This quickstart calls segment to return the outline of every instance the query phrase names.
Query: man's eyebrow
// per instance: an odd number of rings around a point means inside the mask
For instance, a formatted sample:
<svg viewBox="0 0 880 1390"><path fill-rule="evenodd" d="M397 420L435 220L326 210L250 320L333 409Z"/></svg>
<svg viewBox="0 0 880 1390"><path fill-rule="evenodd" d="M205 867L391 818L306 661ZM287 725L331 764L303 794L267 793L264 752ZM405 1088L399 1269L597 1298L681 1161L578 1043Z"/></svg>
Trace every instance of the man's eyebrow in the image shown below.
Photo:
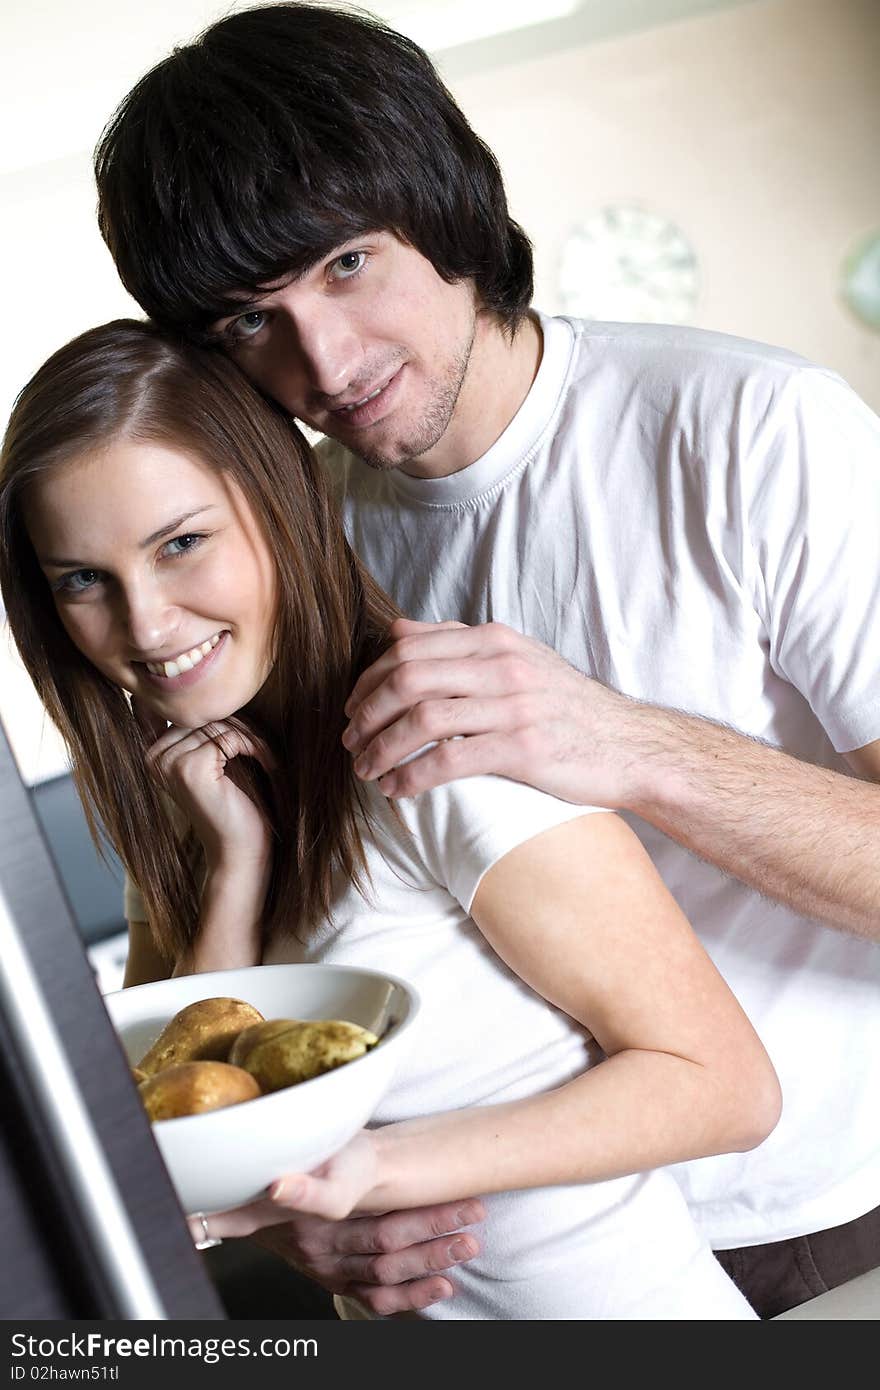
<svg viewBox="0 0 880 1390"><path fill-rule="evenodd" d="M291 284L302 281L323 258L323 255L315 261L281 278L270 288L243 291L241 298L236 298L234 291L224 302L223 310L210 321L214 325L250 312L259 311L263 301L268 297Z"/></svg>
<svg viewBox="0 0 880 1390"><path fill-rule="evenodd" d="M259 310L262 302L266 297L291 284L301 282L320 264L345 253L345 248L369 233L354 232L350 237L320 253L296 270L281 279L270 289L265 289L259 292L245 291L240 299L232 297L225 300L223 310L210 320L209 332L219 324L243 314Z"/></svg>
<svg viewBox="0 0 880 1390"><path fill-rule="evenodd" d="M180 515L147 537L139 543L139 549L147 549L158 541L171 534L188 521L197 516L214 509L215 504L208 504ZM45 556L39 558L42 565L58 568L80 568L89 567L88 562L77 559Z"/></svg>

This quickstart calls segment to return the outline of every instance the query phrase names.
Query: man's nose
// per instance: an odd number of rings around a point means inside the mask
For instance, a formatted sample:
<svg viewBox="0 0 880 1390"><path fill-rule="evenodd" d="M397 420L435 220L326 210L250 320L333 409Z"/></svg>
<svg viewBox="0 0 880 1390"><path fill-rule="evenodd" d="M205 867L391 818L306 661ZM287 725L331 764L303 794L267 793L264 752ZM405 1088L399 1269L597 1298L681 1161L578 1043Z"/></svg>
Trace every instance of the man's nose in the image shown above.
<svg viewBox="0 0 880 1390"><path fill-rule="evenodd" d="M363 358L363 348L346 306L319 301L289 310L289 322L308 383L312 390L324 396L331 397L342 395L352 381L357 380Z"/></svg>

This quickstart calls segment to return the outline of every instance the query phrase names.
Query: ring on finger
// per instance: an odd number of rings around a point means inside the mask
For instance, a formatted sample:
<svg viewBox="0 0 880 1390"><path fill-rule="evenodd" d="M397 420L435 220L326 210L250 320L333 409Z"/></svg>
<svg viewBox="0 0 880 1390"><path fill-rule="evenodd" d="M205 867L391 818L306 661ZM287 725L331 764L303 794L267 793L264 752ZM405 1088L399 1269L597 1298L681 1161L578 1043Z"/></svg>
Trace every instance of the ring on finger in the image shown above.
<svg viewBox="0 0 880 1390"><path fill-rule="evenodd" d="M195 1249L200 1251L212 1248L222 1244L222 1238L210 1236L207 1217L204 1212L196 1212L194 1215L201 1225L203 1234L201 1239L195 1242Z"/></svg>

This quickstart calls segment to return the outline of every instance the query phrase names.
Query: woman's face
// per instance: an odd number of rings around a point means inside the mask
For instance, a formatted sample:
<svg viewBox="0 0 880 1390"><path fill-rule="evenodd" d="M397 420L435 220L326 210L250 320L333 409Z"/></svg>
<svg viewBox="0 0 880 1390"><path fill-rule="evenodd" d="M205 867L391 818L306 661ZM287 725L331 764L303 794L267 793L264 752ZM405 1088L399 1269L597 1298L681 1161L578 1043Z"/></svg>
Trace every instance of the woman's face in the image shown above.
<svg viewBox="0 0 880 1390"><path fill-rule="evenodd" d="M53 594L58 616L76 646L103 674L157 714L180 727L195 727L224 718L245 705L262 689L272 667L271 643L277 596L276 568L250 507L234 480L205 466L193 455L161 445L121 439L90 455L50 471L29 489L25 516L28 533Z"/></svg>

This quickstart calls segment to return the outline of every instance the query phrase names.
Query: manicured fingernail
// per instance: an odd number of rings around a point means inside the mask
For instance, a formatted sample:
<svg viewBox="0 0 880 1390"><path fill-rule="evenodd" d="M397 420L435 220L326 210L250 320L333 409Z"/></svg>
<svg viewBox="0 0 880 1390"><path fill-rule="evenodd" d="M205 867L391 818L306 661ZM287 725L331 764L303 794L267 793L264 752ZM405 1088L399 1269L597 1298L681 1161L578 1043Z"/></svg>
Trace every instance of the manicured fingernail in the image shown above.
<svg viewBox="0 0 880 1390"><path fill-rule="evenodd" d="M344 731L341 740L344 746L353 753L357 751L359 743L358 736L350 723Z"/></svg>
<svg viewBox="0 0 880 1390"><path fill-rule="evenodd" d="M300 1197L302 1193L302 1184L298 1182L289 1183L279 1179L269 1187L269 1196L271 1200L283 1203L295 1203Z"/></svg>
<svg viewBox="0 0 880 1390"><path fill-rule="evenodd" d="M354 762L354 771L360 777L364 778L368 777L370 768L370 760L361 754Z"/></svg>
<svg viewBox="0 0 880 1390"><path fill-rule="evenodd" d="M468 1242L459 1238L452 1242L447 1253L451 1259L458 1261L470 1258L472 1252Z"/></svg>

